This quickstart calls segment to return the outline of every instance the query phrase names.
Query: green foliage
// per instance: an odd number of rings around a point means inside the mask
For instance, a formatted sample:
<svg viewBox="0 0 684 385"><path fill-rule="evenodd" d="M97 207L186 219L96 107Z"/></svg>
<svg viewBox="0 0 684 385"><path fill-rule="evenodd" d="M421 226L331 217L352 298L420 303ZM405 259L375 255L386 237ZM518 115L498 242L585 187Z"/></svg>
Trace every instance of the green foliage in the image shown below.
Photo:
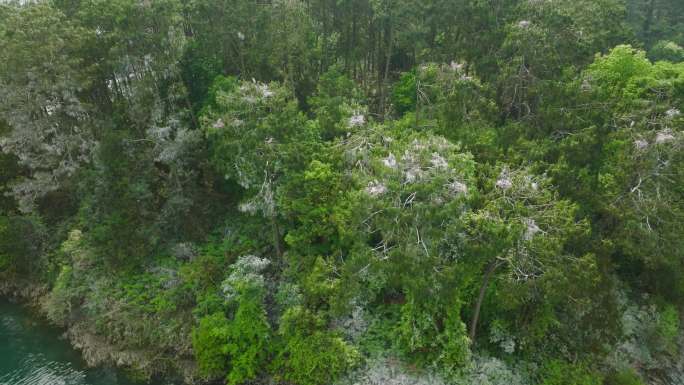
<svg viewBox="0 0 684 385"><path fill-rule="evenodd" d="M239 385L253 380L262 374L271 349L271 330L263 305L263 279L256 275L263 269L264 261L252 256L239 258L232 268L232 272L222 286L230 306L235 310L231 320L227 319L223 311L202 317L197 328L193 332L193 347L202 375L208 378L215 378L227 373L226 380L229 385Z"/></svg>
<svg viewBox="0 0 684 385"><path fill-rule="evenodd" d="M352 115L360 113L365 109L362 106L363 97L362 94L353 81L347 77L338 67L333 66L319 78L316 91L314 95L308 99L308 103L318 123L321 134L323 138L329 140L335 137L342 135L349 131L348 122Z"/></svg>
<svg viewBox="0 0 684 385"><path fill-rule="evenodd" d="M322 323L318 317L299 307L287 309L280 321L279 334L283 341L273 362L271 367L276 376L293 383L304 385L320 385L332 383L358 362L358 352L333 332L321 329Z"/></svg>
<svg viewBox="0 0 684 385"><path fill-rule="evenodd" d="M212 163L217 171L236 182L248 192L247 199L241 205L239 210L252 214L259 212L266 218L270 218L273 237L273 247L277 254L281 254L280 237L277 222L279 211L276 205L276 195L288 173L305 167L309 160L318 134L313 125L305 121L303 114L299 111L290 89L275 83L242 82L229 91L217 90L216 98L218 107L209 109L203 118L203 128L207 136L211 149ZM219 78L217 88L226 88L222 85L231 81Z"/></svg>
<svg viewBox="0 0 684 385"><path fill-rule="evenodd" d="M230 368L227 379L228 385L238 385L254 379L262 372L271 347L270 333L271 329L266 319L266 314L261 304L251 299L241 299L234 317L228 329L228 341L227 350L230 361Z"/></svg>
<svg viewBox="0 0 684 385"><path fill-rule="evenodd" d="M79 298L73 294L72 281L73 269L69 266L63 266L56 280L49 298L46 304L47 315L49 319L59 325L65 325L68 317L72 309L74 299Z"/></svg>
<svg viewBox="0 0 684 385"><path fill-rule="evenodd" d="M200 321L199 326L194 330L192 335L193 345L193 350L199 366L200 373L206 377L219 377L228 371L229 366L228 355L229 327L230 323L223 313L217 313L203 317Z"/></svg>
<svg viewBox="0 0 684 385"><path fill-rule="evenodd" d="M224 380L231 385L279 381L294 385L332 384L348 376L349 383L445 383L595 385L637 384L672 372L679 347L683 284L684 82L682 6L678 0L472 1L352 0L348 1L100 0L12 1L0 4L0 244L0 290L23 293L22 284L46 288L40 306L94 360L115 361L143 377L175 372L191 382Z"/></svg>
<svg viewBox="0 0 684 385"><path fill-rule="evenodd" d="M281 204L288 216L295 219L298 223L285 235L285 240L292 250L302 255L322 255L334 253L336 248L340 246L338 230L335 225L336 210L335 206L341 198L341 194L344 188L342 175L334 169L332 164L314 160L302 174L292 175L283 195ZM302 260L292 261L301 264Z"/></svg>
<svg viewBox="0 0 684 385"><path fill-rule="evenodd" d="M586 179L596 178L594 195L581 200L593 210L600 210L607 218L599 229L611 237L616 249L615 254L623 255L615 260L630 276L634 269L646 269L636 274L653 277L658 276L654 289L666 295L677 290L674 275L681 274L678 267L662 269L664 265L678 264L671 258L679 249L679 238L664 234L674 234L674 223L680 223L682 210L679 203L680 189L675 186L681 178L676 165L681 161L678 149L682 122L680 112L682 65L663 62L651 64L643 53L627 46L619 46L590 66L585 76L594 88L589 93L594 99L611 100L612 110L602 112L603 116L594 118L599 124L584 131L591 136L585 143L572 143L578 150L591 146L600 150L601 156L577 162L586 165L582 172ZM611 129L610 119L617 119L623 122L618 129Z"/></svg>
<svg viewBox="0 0 684 385"><path fill-rule="evenodd" d="M606 377L603 384L606 385L644 385L644 383L638 374L633 369L629 368L629 369L620 370L610 374Z"/></svg>
<svg viewBox="0 0 684 385"><path fill-rule="evenodd" d="M540 373L540 385L601 385L603 380L602 376L583 365L573 364L554 360L549 362L545 363Z"/></svg>
<svg viewBox="0 0 684 385"><path fill-rule="evenodd" d="M43 244L46 240L45 230L39 220L34 217L10 216L0 215L0 273L7 273L10 277L14 275L31 275L35 273L37 269L41 267L41 256Z"/></svg>
<svg viewBox="0 0 684 385"><path fill-rule="evenodd" d="M134 267L149 256L155 246L155 241L158 237L153 226L156 202L149 169L140 167L143 161L141 152L130 153L129 142L124 134L112 134L101 143L98 156L99 167L93 172L89 181L93 184L89 191L90 195L85 201L81 211L81 217L91 241L110 268L118 269Z"/></svg>
<svg viewBox="0 0 684 385"><path fill-rule="evenodd" d="M675 306L669 305L660 311L656 328L657 328L657 333L662 342L664 349L670 351L677 351L677 341L680 331L680 316Z"/></svg>
<svg viewBox="0 0 684 385"><path fill-rule="evenodd" d="M426 304L411 298L401 308L401 319L396 332L399 339L397 346L408 356L418 357L418 361L428 365L436 364L446 372L452 374L456 373L470 361L470 348L471 342L467 335L466 327L460 318L460 308L454 304L448 305L444 308L438 307L430 303Z"/></svg>
<svg viewBox="0 0 684 385"><path fill-rule="evenodd" d="M630 46L624 45L620 45L611 50L610 54L603 56L599 56L595 62L588 67L587 76L598 86L597 91L603 93L611 97L623 97L628 100L634 96L634 86L630 84L634 79L638 79L646 76L651 68L651 64L646 57L645 52L636 50Z"/></svg>
<svg viewBox="0 0 684 385"><path fill-rule="evenodd" d="M267 322L263 308L258 303L246 300L239 303L234 319L229 321L223 313L216 313L202 318L197 329L193 333L193 349L202 375L211 378L220 377L227 373L226 382L232 385L241 384L254 379L261 374L270 350L270 328Z"/></svg>
<svg viewBox="0 0 684 385"><path fill-rule="evenodd" d="M11 3L0 5L0 58L4 64L0 70L0 93L3 101L0 107L0 126L8 125L8 131L3 133L2 153L16 156L19 165L31 172L17 176L17 180L12 181L12 193L22 211L27 212L34 210L37 199L62 188L66 188L77 170L89 160L93 149L93 129L96 124L91 117L91 109L84 94L92 87L92 72L80 54L85 41L90 36L90 32L69 21L62 12L46 3L33 3L26 6ZM45 65L46 58L50 58L51 65Z"/></svg>
<svg viewBox="0 0 684 385"><path fill-rule="evenodd" d="M684 13L679 3L675 0L644 1L636 0L628 0L626 2L629 11L628 20L635 31L640 41L648 48L661 41L666 40L674 41L680 45L684 44L684 38L682 16Z"/></svg>
<svg viewBox="0 0 684 385"><path fill-rule="evenodd" d="M416 88L417 84L416 75L416 71L403 73L399 79L395 84L392 91L392 99L394 107L400 115L411 111L415 111L416 105L416 97L417 93Z"/></svg>
<svg viewBox="0 0 684 385"><path fill-rule="evenodd" d="M649 58L654 61L659 61L680 62L684 61L684 48L677 44L671 41L660 41L653 46L648 52Z"/></svg>

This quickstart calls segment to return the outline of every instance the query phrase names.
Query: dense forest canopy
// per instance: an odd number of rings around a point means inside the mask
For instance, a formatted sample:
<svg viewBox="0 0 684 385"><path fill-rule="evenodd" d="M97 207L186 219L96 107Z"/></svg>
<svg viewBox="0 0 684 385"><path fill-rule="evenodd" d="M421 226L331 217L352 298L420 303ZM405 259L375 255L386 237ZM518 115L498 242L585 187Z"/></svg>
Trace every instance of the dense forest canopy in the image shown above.
<svg viewBox="0 0 684 385"><path fill-rule="evenodd" d="M5 0L0 9L0 291L31 298L51 321L63 327L90 364L116 363L140 378L171 376L193 383L327 385L332 384L634 385L683 383L684 337L680 324L684 300L684 4L679 0Z"/></svg>

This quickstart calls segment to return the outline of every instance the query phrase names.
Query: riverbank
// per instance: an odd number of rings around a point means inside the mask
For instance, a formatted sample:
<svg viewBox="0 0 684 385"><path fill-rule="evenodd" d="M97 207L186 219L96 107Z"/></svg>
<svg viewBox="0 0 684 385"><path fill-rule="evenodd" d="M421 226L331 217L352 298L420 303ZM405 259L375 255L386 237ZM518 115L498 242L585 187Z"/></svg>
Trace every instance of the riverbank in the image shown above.
<svg viewBox="0 0 684 385"><path fill-rule="evenodd" d="M108 343L106 339L91 332L88 318L84 316L72 317L69 322L63 325L57 325L49 319L47 304L49 297L49 291L45 286L26 280L5 279L0 280L0 302L17 309L21 308L22 317L32 324L38 325L44 330L49 330L52 336L74 353L69 355L70 362L78 362L79 371L93 371L104 370L117 373L113 378L127 378L125 384L154 384L153 378L180 379L175 382L188 384L197 383L194 373L194 369L191 362L186 362L184 366L188 370L184 371L174 370L183 366L183 362L173 367L169 365L154 365L158 360L163 359L158 353L152 349L147 350L141 349L136 350L122 348L113 344ZM124 382L95 382L92 384L124 384ZM79 358L74 360L74 355ZM132 382L134 378L138 382ZM0 385L6 384L0 381Z"/></svg>
<svg viewBox="0 0 684 385"><path fill-rule="evenodd" d="M13 278L9 278L5 276L0 276L0 298L4 298L11 301L24 303L38 310L40 309L40 299L44 297L47 294L48 290L44 285L37 284L27 280L18 280Z"/></svg>
<svg viewBox="0 0 684 385"><path fill-rule="evenodd" d="M63 330L52 325L35 313L33 309L0 297L0 338L3 342L0 346L0 377L0 385L37 384L100 385L161 385L161 383L136 382L127 377L125 372L109 366L91 367L84 361L79 351L75 350L64 337Z"/></svg>

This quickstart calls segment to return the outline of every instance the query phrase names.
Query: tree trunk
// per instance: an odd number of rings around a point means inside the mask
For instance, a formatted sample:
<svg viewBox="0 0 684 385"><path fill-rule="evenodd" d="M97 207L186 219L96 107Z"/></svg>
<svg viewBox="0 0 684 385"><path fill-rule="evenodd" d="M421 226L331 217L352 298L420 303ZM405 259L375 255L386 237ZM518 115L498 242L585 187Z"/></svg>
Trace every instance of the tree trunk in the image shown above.
<svg viewBox="0 0 684 385"><path fill-rule="evenodd" d="M644 39L647 43L647 44L651 44L652 42L651 34L651 30L654 18L655 10L655 0L650 0L647 6L643 29Z"/></svg>
<svg viewBox="0 0 684 385"><path fill-rule="evenodd" d="M282 259L281 258L283 254L281 242L279 226L278 226L276 217L274 216L272 217L271 218L271 222L273 241L274 246L278 259Z"/></svg>
<svg viewBox="0 0 684 385"><path fill-rule="evenodd" d="M380 112L383 122L386 118L386 101L387 97L386 92L386 88L388 81L391 58L393 54L393 24L391 9L391 2L388 8L387 24L385 26L385 37L387 46L385 51L383 50L386 56L385 59L384 68L381 69L383 73L382 75L380 89Z"/></svg>
<svg viewBox="0 0 684 385"><path fill-rule="evenodd" d="M474 343L476 336L477 326L479 319L481 307L483 301L485 296L487 287L492 276L496 269L500 266L500 261L494 260L488 264L479 293L475 306L473 314L471 321L470 330L469 336L472 343Z"/></svg>

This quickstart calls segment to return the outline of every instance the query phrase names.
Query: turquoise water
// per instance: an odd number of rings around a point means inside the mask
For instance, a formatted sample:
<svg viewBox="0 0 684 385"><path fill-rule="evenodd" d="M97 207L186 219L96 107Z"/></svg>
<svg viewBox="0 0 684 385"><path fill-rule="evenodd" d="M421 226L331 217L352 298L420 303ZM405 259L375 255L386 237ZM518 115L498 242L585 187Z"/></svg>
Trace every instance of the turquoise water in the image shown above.
<svg viewBox="0 0 684 385"><path fill-rule="evenodd" d="M0 385L140 385L127 379L120 371L110 368L87 368L79 353L71 348L68 342L60 338L61 331L39 321L25 309L18 305L10 303L0 299Z"/></svg>

